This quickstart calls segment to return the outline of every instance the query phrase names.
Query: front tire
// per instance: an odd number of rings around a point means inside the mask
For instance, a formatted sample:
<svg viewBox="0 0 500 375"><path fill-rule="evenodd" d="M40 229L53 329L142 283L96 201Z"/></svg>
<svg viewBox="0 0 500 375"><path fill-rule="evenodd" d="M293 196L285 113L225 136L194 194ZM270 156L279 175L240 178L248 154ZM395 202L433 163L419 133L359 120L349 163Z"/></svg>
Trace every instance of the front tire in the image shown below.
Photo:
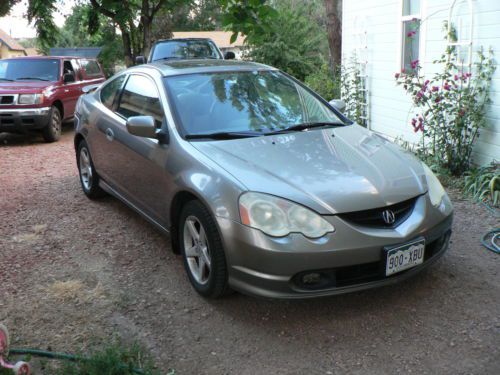
<svg viewBox="0 0 500 375"><path fill-rule="evenodd" d="M52 105L49 115L49 121L46 127L42 129L42 136L46 142L54 142L59 140L61 136L62 122L62 117L60 112L58 108Z"/></svg>
<svg viewBox="0 0 500 375"><path fill-rule="evenodd" d="M100 198L106 195L106 193L99 185L99 181L100 177L95 170L94 166L87 143L83 140L78 144L77 155L77 163L79 174L81 186L83 191L89 199L95 199Z"/></svg>
<svg viewBox="0 0 500 375"><path fill-rule="evenodd" d="M228 285L228 275L225 255L222 243L217 227L216 223L209 210L199 201L194 200L187 203L182 210L179 225L179 235L181 252L185 268L192 285L197 292L204 297L213 298L219 298L230 293L231 291Z"/></svg>

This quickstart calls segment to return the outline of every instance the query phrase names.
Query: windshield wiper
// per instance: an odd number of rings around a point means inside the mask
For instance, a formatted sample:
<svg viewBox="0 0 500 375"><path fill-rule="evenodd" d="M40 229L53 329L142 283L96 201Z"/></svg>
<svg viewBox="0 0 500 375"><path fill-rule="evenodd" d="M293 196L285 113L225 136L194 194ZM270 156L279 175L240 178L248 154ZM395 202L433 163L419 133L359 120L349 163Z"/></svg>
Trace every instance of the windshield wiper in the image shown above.
<svg viewBox="0 0 500 375"><path fill-rule="evenodd" d="M270 135L283 133L295 131L301 131L310 129L314 128L325 127L338 127L345 126L345 124L340 122L307 122L305 123L297 124L286 128L273 131L265 133L265 135Z"/></svg>
<svg viewBox="0 0 500 375"><path fill-rule="evenodd" d="M187 139L209 139L224 140L244 138L261 136L264 133L250 132L213 132L215 133L188 134L184 137Z"/></svg>
<svg viewBox="0 0 500 375"><path fill-rule="evenodd" d="M37 80L44 81L48 81L50 80L38 77L19 77L15 79L18 80Z"/></svg>
<svg viewBox="0 0 500 375"><path fill-rule="evenodd" d="M11 82L15 80L4 78L0 78L0 80L4 81L8 81Z"/></svg>

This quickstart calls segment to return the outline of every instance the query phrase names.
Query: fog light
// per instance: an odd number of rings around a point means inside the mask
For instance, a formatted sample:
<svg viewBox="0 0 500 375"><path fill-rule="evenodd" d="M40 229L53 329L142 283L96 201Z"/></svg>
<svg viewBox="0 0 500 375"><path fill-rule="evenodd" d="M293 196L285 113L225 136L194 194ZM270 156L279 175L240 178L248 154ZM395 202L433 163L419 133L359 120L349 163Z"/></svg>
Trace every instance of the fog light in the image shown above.
<svg viewBox="0 0 500 375"><path fill-rule="evenodd" d="M321 274L314 272L312 273L310 273L303 275L302 279L302 283L306 285L310 285L319 283L321 280Z"/></svg>

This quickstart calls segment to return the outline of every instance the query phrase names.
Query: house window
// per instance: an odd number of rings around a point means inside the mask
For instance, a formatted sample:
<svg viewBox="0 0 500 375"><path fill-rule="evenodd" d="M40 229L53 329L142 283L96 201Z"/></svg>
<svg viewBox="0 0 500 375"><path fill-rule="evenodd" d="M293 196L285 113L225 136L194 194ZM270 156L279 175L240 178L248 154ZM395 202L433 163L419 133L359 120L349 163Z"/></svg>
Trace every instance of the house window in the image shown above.
<svg viewBox="0 0 500 375"><path fill-rule="evenodd" d="M421 12L421 0L402 0L402 42L401 69L407 72L414 72L418 63L419 57L420 30Z"/></svg>

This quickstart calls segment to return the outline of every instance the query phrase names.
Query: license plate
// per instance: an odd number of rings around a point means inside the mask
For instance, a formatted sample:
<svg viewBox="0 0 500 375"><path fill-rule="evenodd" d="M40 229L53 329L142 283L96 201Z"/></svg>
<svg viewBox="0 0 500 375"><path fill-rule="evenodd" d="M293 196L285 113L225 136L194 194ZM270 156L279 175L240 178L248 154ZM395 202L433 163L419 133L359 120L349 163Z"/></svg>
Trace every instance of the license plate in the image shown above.
<svg viewBox="0 0 500 375"><path fill-rule="evenodd" d="M386 276L388 276L416 266L422 263L424 259L425 243L425 239L420 239L409 243L388 249L386 249Z"/></svg>

